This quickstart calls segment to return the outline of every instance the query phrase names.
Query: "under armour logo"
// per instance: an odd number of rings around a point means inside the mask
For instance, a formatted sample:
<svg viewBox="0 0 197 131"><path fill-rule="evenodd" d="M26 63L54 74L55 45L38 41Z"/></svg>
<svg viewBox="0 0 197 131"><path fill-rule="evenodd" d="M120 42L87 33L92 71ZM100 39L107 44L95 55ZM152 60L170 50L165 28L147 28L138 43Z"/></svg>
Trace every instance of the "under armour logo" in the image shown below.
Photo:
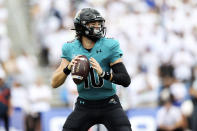
<svg viewBox="0 0 197 131"><path fill-rule="evenodd" d="M80 101L80 104L85 104L85 102L84 101Z"/></svg>
<svg viewBox="0 0 197 131"><path fill-rule="evenodd" d="M97 55L99 52L102 52L101 49L100 50L96 50Z"/></svg>
<svg viewBox="0 0 197 131"><path fill-rule="evenodd" d="M117 104L117 101L113 98L111 99L110 99L109 103Z"/></svg>

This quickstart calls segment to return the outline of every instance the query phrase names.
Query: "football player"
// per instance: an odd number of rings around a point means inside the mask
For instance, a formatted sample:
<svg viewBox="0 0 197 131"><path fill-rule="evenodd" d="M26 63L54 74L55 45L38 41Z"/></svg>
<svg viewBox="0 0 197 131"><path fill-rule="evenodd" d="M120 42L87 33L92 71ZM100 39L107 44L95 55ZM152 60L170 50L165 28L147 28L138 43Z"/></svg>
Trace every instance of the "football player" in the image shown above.
<svg viewBox="0 0 197 131"><path fill-rule="evenodd" d="M96 124L104 124L109 131L131 131L131 126L127 116L124 111L116 94L116 84L128 87L130 83L130 77L123 63L121 58L123 54L120 48L118 41L110 38L105 38L106 29L104 25L105 20L100 14L97 10L90 8L84 8L77 13L74 19L74 25L76 33L76 38L74 41L64 44L62 48L62 60L60 65L53 74L52 79L52 87L56 88L63 84L67 77L71 73L71 68L76 62L77 58L81 55L85 55L89 59L91 66L89 75L87 79L81 83L77 85L79 95L75 104L75 108L73 112L69 115L63 127L63 131L86 131L92 126Z"/></svg>

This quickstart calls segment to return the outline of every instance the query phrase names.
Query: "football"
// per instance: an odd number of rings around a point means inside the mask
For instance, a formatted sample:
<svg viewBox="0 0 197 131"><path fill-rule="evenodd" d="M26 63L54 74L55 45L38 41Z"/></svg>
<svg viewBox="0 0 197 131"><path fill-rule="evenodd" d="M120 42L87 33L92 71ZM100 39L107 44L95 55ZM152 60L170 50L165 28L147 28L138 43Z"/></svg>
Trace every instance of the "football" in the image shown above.
<svg viewBox="0 0 197 131"><path fill-rule="evenodd" d="M71 70L72 78L75 84L79 84L85 80L88 76L90 68L90 66L88 58L84 55L80 56L77 60L77 63L73 66L72 66Z"/></svg>

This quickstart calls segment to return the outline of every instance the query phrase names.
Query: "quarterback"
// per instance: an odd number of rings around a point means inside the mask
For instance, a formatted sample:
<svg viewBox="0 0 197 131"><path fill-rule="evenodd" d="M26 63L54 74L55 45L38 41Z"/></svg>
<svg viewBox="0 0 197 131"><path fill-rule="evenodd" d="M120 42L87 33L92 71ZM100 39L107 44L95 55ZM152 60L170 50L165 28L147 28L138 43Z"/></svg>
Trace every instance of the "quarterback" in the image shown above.
<svg viewBox="0 0 197 131"><path fill-rule="evenodd" d="M65 43L62 48L62 60L59 66L53 74L51 84L53 88L56 88L63 84L71 71L71 67L76 64L78 59L80 55L85 55L89 60L91 65L89 74L87 79L81 83L77 85L77 89L79 95L75 104L75 108L71 114L68 117L63 127L63 131L86 131L92 126L96 124L103 124L110 131L131 131L131 125L121 105L118 97L116 94L116 84L121 85L125 87L129 86L131 81L128 73L122 61L123 52L120 48L119 43L117 40L105 37L106 29L104 25L105 20L97 10L90 8L82 8L76 15L74 19L74 25L76 33L76 39L71 42Z"/></svg>

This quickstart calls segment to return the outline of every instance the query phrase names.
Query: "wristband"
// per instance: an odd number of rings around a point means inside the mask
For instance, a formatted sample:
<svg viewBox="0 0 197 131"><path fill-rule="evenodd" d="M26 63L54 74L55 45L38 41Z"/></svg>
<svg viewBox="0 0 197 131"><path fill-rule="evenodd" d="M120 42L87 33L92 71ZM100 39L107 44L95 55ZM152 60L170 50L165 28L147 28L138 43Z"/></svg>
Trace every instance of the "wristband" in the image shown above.
<svg viewBox="0 0 197 131"><path fill-rule="evenodd" d="M68 66L65 66L67 67L63 69L63 72L67 75L69 75L71 71L71 70L68 69Z"/></svg>
<svg viewBox="0 0 197 131"><path fill-rule="evenodd" d="M111 74L112 73L108 72L103 71L101 75L100 76L100 77L105 79L108 80L110 79L111 75Z"/></svg>

